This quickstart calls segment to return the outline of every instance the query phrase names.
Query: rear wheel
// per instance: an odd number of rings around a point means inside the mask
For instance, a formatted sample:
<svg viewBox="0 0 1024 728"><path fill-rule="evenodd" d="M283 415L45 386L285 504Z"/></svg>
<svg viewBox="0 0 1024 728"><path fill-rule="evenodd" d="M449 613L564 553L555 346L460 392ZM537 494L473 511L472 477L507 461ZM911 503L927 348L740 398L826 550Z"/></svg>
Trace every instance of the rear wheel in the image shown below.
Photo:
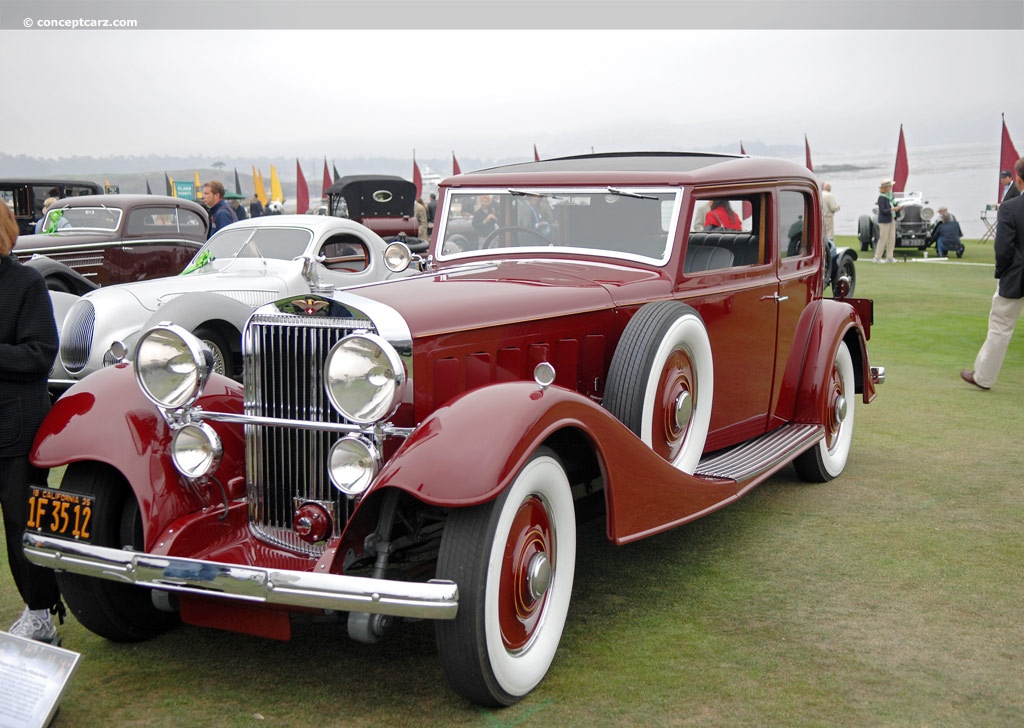
<svg viewBox="0 0 1024 728"><path fill-rule="evenodd" d="M838 476L844 469L850 450L853 435L856 393L854 383L854 372L850 353L846 343L839 344L826 386L825 437L814 447L798 456L794 463L798 476L806 482L826 482Z"/></svg>
<svg viewBox="0 0 1024 728"><path fill-rule="evenodd" d="M159 610L153 604L150 590L109 580L58 571L57 578L61 592L70 610L86 628L98 635L115 642L135 642L145 640L167 631L179 622L176 614ZM91 544L142 551L144 544L139 508L133 493L121 475L107 465L83 462L69 465L62 481L61 490L94 497Z"/></svg>
<svg viewBox="0 0 1024 728"><path fill-rule="evenodd" d="M554 452L543 446L536 451L511 484L495 501L471 508L453 510L447 522L438 557L437 578L454 580L458 584L460 601L457 619L436 622L436 637L441 664L452 687L465 698L485 706L508 706L527 694L547 675L562 635L570 601L575 566L576 536L575 513L569 483L562 465Z"/></svg>

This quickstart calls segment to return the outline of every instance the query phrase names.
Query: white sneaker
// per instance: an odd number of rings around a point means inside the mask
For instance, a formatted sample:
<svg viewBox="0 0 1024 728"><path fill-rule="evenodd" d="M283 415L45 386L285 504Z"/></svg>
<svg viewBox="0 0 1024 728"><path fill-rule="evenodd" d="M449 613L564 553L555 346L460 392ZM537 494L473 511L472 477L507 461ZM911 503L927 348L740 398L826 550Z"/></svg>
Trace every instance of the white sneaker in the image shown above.
<svg viewBox="0 0 1024 728"><path fill-rule="evenodd" d="M894 258L890 258L886 261L889 263L895 263L896 261L896 259Z"/></svg>
<svg viewBox="0 0 1024 728"><path fill-rule="evenodd" d="M875 263L883 263L886 262L882 259L878 258L874 258L873 261Z"/></svg>
<svg viewBox="0 0 1024 728"><path fill-rule="evenodd" d="M60 645L61 640L48 610L31 610L26 606L22 614L14 623L9 630L10 634L24 638L49 643L55 645Z"/></svg>

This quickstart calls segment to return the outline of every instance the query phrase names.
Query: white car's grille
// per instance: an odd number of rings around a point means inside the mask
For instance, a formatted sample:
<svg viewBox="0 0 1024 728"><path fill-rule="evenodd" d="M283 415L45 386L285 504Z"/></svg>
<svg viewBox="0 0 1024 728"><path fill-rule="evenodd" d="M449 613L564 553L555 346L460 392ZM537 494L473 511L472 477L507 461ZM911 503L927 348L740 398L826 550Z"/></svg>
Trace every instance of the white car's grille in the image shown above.
<svg viewBox="0 0 1024 728"><path fill-rule="evenodd" d="M81 299L72 306L65 319L60 335L60 358L65 369L70 373L76 373L82 370L88 361L94 332L95 320L95 310L93 305L88 299Z"/></svg>

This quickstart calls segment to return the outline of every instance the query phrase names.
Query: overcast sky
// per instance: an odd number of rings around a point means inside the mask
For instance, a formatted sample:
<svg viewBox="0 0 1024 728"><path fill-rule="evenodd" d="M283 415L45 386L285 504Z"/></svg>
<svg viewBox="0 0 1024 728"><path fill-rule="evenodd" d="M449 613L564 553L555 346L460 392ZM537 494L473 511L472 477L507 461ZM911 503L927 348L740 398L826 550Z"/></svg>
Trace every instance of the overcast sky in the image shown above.
<svg viewBox="0 0 1024 728"><path fill-rule="evenodd" d="M535 143L543 157L597 151L652 149L700 149L744 142L802 145L805 132L815 156L894 150L901 122L911 145L998 142L1002 112L1019 147L1024 143L1024 96L1012 58L1024 39L1024 30L785 31L477 30L98 31L60 32L0 31L0 54L8 95L0 122L0 152L36 156L173 155L323 157L371 156L436 158L449 156L495 158L531 154ZM12 81L27 71L33 84L12 94Z"/></svg>

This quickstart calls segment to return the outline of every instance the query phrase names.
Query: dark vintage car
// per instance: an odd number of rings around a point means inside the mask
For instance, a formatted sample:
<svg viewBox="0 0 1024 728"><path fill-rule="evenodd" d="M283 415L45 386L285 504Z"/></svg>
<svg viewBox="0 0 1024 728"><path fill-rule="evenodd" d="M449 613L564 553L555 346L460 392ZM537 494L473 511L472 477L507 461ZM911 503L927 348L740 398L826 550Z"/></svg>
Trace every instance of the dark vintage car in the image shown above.
<svg viewBox="0 0 1024 728"><path fill-rule="evenodd" d="M34 256L45 256L34 264L44 276L51 290L83 294L99 286L178 274L207 240L208 216L204 207L190 200L166 196L135 194L112 195L92 195L62 199L54 203L48 214L53 232L18 236L14 251L24 263Z"/></svg>
<svg viewBox="0 0 1024 728"><path fill-rule="evenodd" d="M885 371L868 363L871 300L823 298L826 270L817 182L802 165L777 160L702 154L637 153L581 156L508 166L453 177L443 183L429 270L395 281L289 297L255 310L243 333L244 385L211 373L211 358L198 339L175 325L158 325L141 334L132 364L119 364L90 375L59 399L38 433L31 460L40 467L67 466L60 490L33 488L25 550L32 562L57 569L66 602L85 627L112 640L142 640L181 622L281 638L290 636L292 614L343 616L353 639L374 643L403 620L433 620L440 662L455 691L480 705L510 705L534 689L551 666L569 613L580 519L600 514L610 540L620 546L692 521L734 501L783 468L793 466L801 480L824 483L845 471L859 402L871 402ZM445 250L452 221L486 196L495 222L474 248ZM717 199L733 210L733 228L697 230L694 210ZM802 233L788 233L802 217Z"/></svg>
<svg viewBox="0 0 1024 728"><path fill-rule="evenodd" d="M895 213L895 248L914 248L922 251L935 242L930 237L935 221L935 210L928 205L921 192L898 193L895 199L895 205L902 208ZM874 250L879 237L878 218L878 208L876 204L871 215L862 215L858 220L858 236L862 252Z"/></svg>
<svg viewBox="0 0 1024 728"><path fill-rule="evenodd" d="M50 198L60 198L103 193L103 189L97 183L89 181L54 178L24 178L18 179L0 179L0 201L9 205L14 213L19 227L20 234L33 234L35 224L41 217L45 201Z"/></svg>
<svg viewBox="0 0 1024 728"><path fill-rule="evenodd" d="M397 176L381 175L349 175L340 178L327 189L327 214L351 219L367 227L385 239L402 234L414 238L418 235L419 225L414 214L416 191L414 183ZM409 246L416 250L417 244Z"/></svg>

